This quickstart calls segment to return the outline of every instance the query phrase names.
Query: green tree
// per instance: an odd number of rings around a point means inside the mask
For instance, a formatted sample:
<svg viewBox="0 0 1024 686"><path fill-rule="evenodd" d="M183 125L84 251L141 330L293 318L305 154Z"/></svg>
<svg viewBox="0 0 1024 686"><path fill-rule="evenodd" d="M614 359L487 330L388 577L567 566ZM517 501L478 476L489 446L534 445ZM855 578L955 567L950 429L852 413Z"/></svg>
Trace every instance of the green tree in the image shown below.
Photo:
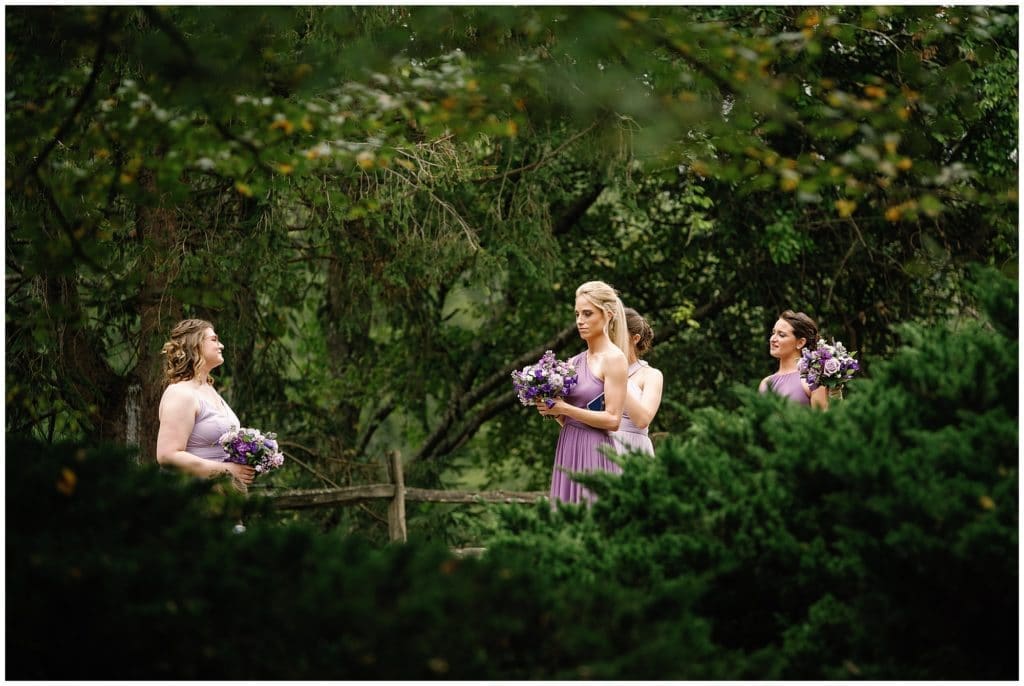
<svg viewBox="0 0 1024 686"><path fill-rule="evenodd" d="M89 436L135 444L149 460L155 440L160 343L177 317L197 315L213 320L229 347L222 387L246 423L277 430L320 476L294 470L277 478L296 484L358 480L373 457L398 448L428 482L456 463L486 466L485 480L544 483L554 436L514 405L507 373L549 348L566 355L578 347L571 325L572 288L595 277L609 281L656 326L653 362L667 373L666 404L654 429L676 434L690 421L682 408L731 403L719 390L734 380L752 383L768 369L761 339L779 309L804 308L871 365L899 344L896 321L936 321L973 303L964 286L965 264L976 261L1012 272L1016 261L1017 9L960 7L397 8L25 7L8 11L7 191L7 431L49 438Z"/></svg>
<svg viewBox="0 0 1024 686"><path fill-rule="evenodd" d="M601 473L588 479L601 498L593 505L504 509L505 529L480 559L456 559L434 541L379 547L337 531L321 532L302 522L276 522L259 499L215 492L209 483L143 466L125 466L121 448L8 440L7 480L20 486L8 493L7 596L7 674L14 678L427 679L1009 679L1017 670L1018 515L1017 284L985 269L975 281L984 316L932 327L905 326L906 345L848 400L822 414L740 386L737 409L704 408L694 412L691 429L662 447L657 457L627 456L621 477ZM248 529L233 532L241 516Z"/></svg>

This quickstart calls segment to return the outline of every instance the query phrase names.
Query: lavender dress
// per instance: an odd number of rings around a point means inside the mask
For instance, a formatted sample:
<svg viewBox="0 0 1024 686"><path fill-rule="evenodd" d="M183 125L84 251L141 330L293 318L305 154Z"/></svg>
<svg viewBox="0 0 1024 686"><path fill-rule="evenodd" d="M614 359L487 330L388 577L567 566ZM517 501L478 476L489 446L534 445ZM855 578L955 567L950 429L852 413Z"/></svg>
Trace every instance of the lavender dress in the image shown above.
<svg viewBox="0 0 1024 686"><path fill-rule="evenodd" d="M221 410L201 396L199 398L200 407L195 419L194 426L186 445L186 451L201 458L223 462L227 455L223 448L219 445L218 440L222 434L232 428L237 428L241 425L236 415L226 403Z"/></svg>
<svg viewBox="0 0 1024 686"><path fill-rule="evenodd" d="M768 379L767 388L800 404L806 405L810 405L810 399L803 387L799 371L782 374L778 373L771 375Z"/></svg>
<svg viewBox="0 0 1024 686"><path fill-rule="evenodd" d="M639 451L654 456L654 448L648 434L648 428L641 429L635 425L624 409L619 430L610 434L617 451L620 454ZM628 368L627 393L639 399L642 395L641 389L633 379L634 374L648 363L639 360Z"/></svg>
<svg viewBox="0 0 1024 686"><path fill-rule="evenodd" d="M550 494L551 503L558 501L574 503L585 501L593 502L596 496L579 484L571 480L567 472L605 471L618 474L622 470L598 451L599 446L606 445L613 448L608 432L587 425L564 416L565 421L560 433L557 445ZM604 391L604 383L590 372L584 351L568 361L577 370L578 382L569 395L562 398L568 403L581 409Z"/></svg>

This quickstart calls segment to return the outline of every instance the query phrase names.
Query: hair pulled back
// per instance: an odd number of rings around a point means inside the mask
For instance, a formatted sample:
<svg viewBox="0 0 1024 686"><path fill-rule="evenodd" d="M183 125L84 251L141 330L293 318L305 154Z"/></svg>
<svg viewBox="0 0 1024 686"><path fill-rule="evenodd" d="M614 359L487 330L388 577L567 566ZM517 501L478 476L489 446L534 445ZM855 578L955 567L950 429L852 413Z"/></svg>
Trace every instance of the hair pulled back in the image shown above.
<svg viewBox="0 0 1024 686"><path fill-rule="evenodd" d="M802 338L806 340L805 345L813 347L817 345L818 337L818 328L816 322L810 317L802 312L795 312L791 310L785 310L778 317L791 325L795 338L799 339Z"/></svg>
<svg viewBox="0 0 1024 686"><path fill-rule="evenodd" d="M579 286L576 292L576 297L585 297L606 313L609 319L608 334L612 342L626 354L628 360L629 346L629 336L625 319L624 306L615 289L603 281L590 281Z"/></svg>
<svg viewBox="0 0 1024 686"><path fill-rule="evenodd" d="M630 340L635 336L639 336L639 340L636 343L636 353L638 358L642 358L651 348L653 344L654 336L653 330L645 318L631 307L624 308L626 322Z"/></svg>
<svg viewBox="0 0 1024 686"><path fill-rule="evenodd" d="M171 331L170 340L164 344L161 352L164 356L164 385L194 379L204 363L201 351L201 346L206 329L213 328L212 324L206 320L196 319L186 319L175 325ZM212 385L213 377L208 375L207 380Z"/></svg>

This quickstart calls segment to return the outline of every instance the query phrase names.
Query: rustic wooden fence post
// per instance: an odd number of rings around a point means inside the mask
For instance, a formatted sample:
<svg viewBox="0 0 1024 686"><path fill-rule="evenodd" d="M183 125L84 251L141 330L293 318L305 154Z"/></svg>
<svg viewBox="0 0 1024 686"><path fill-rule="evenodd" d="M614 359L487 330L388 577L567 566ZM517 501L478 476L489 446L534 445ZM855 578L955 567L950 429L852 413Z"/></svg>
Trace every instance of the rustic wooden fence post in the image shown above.
<svg viewBox="0 0 1024 686"><path fill-rule="evenodd" d="M391 541L400 541L404 544L407 540L405 509L405 489L401 458L398 451L391 451L389 455L388 468L390 479L394 487L394 495L389 505L388 514L389 537Z"/></svg>

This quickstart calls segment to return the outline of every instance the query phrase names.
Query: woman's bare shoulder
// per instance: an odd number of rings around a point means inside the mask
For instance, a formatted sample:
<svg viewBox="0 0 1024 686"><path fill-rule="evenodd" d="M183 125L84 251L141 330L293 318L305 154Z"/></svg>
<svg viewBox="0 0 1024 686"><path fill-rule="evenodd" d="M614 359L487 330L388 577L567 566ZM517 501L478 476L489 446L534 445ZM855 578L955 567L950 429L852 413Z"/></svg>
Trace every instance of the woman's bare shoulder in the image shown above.
<svg viewBox="0 0 1024 686"><path fill-rule="evenodd" d="M638 386L641 390L645 389L649 383L663 383L663 375L661 371L645 363L635 376L636 382Z"/></svg>
<svg viewBox="0 0 1024 686"><path fill-rule="evenodd" d="M184 394L195 397L196 391L195 385L190 381L180 381L168 384L164 390L163 394L165 397L169 395L179 395Z"/></svg>
<svg viewBox="0 0 1024 686"><path fill-rule="evenodd" d="M646 378L659 379L663 378L663 373L658 369L649 365L645 365L642 372Z"/></svg>
<svg viewBox="0 0 1024 686"><path fill-rule="evenodd" d="M160 405L162 407L166 405L173 405L178 407L198 404L198 396L197 391L194 385L187 381L182 381L169 384L165 389L161 397Z"/></svg>
<svg viewBox="0 0 1024 686"><path fill-rule="evenodd" d="M624 352L616 346L612 346L599 354L603 360L610 360L619 361L620 359L628 365L628 361Z"/></svg>

